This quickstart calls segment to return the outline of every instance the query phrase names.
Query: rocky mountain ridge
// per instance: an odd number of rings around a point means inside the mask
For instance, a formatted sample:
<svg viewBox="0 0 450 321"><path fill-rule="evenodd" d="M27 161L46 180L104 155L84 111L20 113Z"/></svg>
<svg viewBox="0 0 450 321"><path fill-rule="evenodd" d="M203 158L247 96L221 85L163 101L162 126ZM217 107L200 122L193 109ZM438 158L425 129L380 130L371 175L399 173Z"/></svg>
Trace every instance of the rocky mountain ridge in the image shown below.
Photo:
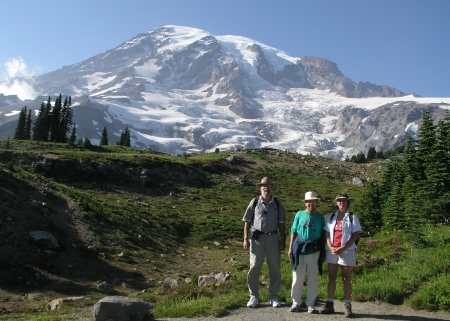
<svg viewBox="0 0 450 321"><path fill-rule="evenodd" d="M179 154L211 152L217 148L223 150L268 147L301 153L340 158L367 150L371 145L379 149L388 149L404 143L408 128L419 128L423 109L431 108L434 119L440 119L450 104L450 99L424 99L385 85L381 86L365 82L357 83L346 77L332 61L315 57L292 57L277 49L248 38L236 36L216 36L199 29L176 26L164 26L139 35L112 49L76 64L36 77L32 85L41 96L32 101L21 101L15 96L0 96L0 138L5 139L13 136L18 111L25 105L36 111L48 95L71 95L78 138L88 137L95 145L99 143L103 127L107 127L111 144L115 144L126 125L130 129L132 147ZM358 114L366 117L347 117Z"/></svg>

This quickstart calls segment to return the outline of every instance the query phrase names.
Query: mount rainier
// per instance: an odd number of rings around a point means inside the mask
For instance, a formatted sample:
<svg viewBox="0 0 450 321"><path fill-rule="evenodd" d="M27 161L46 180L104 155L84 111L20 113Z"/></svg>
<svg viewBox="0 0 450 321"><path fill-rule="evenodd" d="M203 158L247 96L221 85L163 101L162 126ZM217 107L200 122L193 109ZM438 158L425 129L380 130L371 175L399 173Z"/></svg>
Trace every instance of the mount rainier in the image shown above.
<svg viewBox="0 0 450 321"><path fill-rule="evenodd" d="M126 125L130 129L132 147L171 153L200 153L213 151L217 148L223 150L267 147L301 153L341 158L367 150L372 146L379 150L385 150L404 143L408 132L414 135L420 126L423 110L427 107L435 120L443 118L450 105L450 98L424 98L387 86L380 86L365 82L356 83L343 75L334 63L325 59L312 57L292 57L282 51L248 38L237 36L216 36L199 29L171 25L158 28L137 36L113 49L76 64L38 76L29 81L36 94L36 99L23 101L16 96L0 95L0 139L12 138L20 109L25 106L36 114L42 101L60 94L72 97L74 121L77 125L77 138L88 137L93 144L98 144L104 127L108 130L110 144L115 144Z"/></svg>

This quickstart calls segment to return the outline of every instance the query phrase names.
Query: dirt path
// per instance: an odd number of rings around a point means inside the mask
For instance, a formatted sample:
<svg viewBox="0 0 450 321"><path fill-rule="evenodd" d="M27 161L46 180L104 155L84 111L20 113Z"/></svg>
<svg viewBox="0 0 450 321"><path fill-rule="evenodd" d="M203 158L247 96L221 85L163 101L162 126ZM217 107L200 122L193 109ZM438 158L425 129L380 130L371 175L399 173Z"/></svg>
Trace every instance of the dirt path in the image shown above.
<svg viewBox="0 0 450 321"><path fill-rule="evenodd" d="M285 306L275 309L264 303L254 309L246 308L240 308L232 311L226 316L218 318L212 317L193 318L159 319L161 321L165 320L176 321L279 321L318 320L347 320L343 314L343 302L335 302L335 307L336 313L331 315L310 315L305 312L295 313L289 312L289 308ZM364 302L366 303L353 302L354 319L363 321L388 320L417 321L431 321L450 320L450 313L446 312L436 312L416 311L405 305L398 306L384 303L379 304ZM319 304L316 308L320 308Z"/></svg>

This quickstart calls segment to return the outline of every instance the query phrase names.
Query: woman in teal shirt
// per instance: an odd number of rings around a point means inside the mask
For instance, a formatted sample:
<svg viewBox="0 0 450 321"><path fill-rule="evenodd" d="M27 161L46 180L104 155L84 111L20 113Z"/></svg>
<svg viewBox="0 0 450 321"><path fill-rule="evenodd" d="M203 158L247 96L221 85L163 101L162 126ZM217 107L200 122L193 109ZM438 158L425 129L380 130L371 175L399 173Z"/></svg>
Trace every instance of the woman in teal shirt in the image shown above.
<svg viewBox="0 0 450 321"><path fill-rule="evenodd" d="M304 200L306 209L296 213L291 230L290 244L288 253L293 264L293 276L291 292L291 296L293 303L290 312L299 312L302 302L301 298L303 290L303 285L306 273L308 275L307 286L307 297L305 302L308 307L307 311L311 314L317 313L315 306L315 302L318 292L318 281L319 269L318 262L320 254L321 244L325 222L323 214L316 211L319 198L316 192L310 191L305 194Z"/></svg>

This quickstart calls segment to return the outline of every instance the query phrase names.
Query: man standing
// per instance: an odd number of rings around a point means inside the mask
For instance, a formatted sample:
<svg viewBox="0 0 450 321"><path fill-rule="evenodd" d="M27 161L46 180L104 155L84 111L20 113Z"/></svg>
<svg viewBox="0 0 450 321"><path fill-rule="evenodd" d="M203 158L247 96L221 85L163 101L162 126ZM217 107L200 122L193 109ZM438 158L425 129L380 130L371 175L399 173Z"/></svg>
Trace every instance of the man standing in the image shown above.
<svg viewBox="0 0 450 321"><path fill-rule="evenodd" d="M291 259L293 270L293 275L291 293L293 304L290 310L292 312L299 312L301 308L303 287L305 276L307 273L307 295L305 303L308 307L308 313L313 314L317 313L315 306L315 302L318 292L319 258L323 245L323 230L325 223L324 216L316 210L319 198L316 192L310 191L305 194L304 202L307 209L296 213L291 230L290 244L288 253Z"/></svg>
<svg viewBox="0 0 450 321"><path fill-rule="evenodd" d="M259 280L262 266L266 257L268 266L270 280L269 289L271 305L275 308L282 306L278 299L278 294L281 284L280 257L280 251L285 250L285 221L286 217L285 210L282 204L279 200L272 196L272 192L277 187L269 178L265 177L260 182L256 184L257 188L261 191L261 195L251 201L246 210L243 218L244 226L244 235L243 248L250 251L250 268L247 277L248 286L250 294L250 299L247 304L247 307L257 307L259 296Z"/></svg>

